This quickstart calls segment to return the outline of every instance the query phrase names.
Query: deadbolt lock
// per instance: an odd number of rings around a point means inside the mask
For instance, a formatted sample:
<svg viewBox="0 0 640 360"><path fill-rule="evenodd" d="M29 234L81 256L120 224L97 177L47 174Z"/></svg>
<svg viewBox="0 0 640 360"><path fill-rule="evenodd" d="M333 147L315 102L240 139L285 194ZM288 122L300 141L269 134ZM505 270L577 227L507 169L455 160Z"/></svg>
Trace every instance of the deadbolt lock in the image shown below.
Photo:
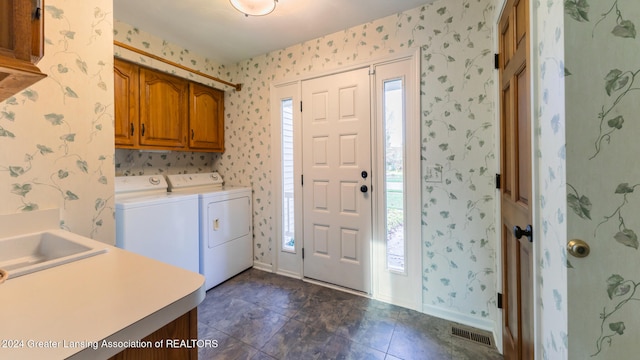
<svg viewBox="0 0 640 360"><path fill-rule="evenodd" d="M567 247L568 252L574 257L583 258L589 255L590 251L590 247L589 246L585 241L577 239L573 239L568 242Z"/></svg>

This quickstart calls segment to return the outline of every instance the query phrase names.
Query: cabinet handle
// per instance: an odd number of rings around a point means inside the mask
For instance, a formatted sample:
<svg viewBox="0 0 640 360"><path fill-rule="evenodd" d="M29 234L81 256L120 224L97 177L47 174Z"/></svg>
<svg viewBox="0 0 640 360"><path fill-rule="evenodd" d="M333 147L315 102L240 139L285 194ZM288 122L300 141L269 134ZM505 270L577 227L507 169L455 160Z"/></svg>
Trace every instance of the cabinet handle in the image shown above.
<svg viewBox="0 0 640 360"><path fill-rule="evenodd" d="M134 134L134 125L132 122L130 125L130 136L133 136Z"/></svg>
<svg viewBox="0 0 640 360"><path fill-rule="evenodd" d="M141 132L141 136L144 137L145 133L145 125L143 122Z"/></svg>
<svg viewBox="0 0 640 360"><path fill-rule="evenodd" d="M41 19L41 6L42 8L41 0L36 0L35 4L36 6L33 13L33 20L37 20L36 21Z"/></svg>
<svg viewBox="0 0 640 360"><path fill-rule="evenodd" d="M193 141L194 137L194 131L195 130L191 129L191 138Z"/></svg>

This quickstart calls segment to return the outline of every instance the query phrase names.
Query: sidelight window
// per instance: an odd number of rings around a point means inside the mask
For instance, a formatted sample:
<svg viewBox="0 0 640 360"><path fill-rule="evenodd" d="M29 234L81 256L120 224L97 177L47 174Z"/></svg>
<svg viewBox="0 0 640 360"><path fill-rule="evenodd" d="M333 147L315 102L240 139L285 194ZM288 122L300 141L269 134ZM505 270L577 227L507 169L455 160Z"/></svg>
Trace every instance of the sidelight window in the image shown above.
<svg viewBox="0 0 640 360"><path fill-rule="evenodd" d="M295 252L295 239L294 194L294 164L293 149L294 145L293 140L293 100L290 98L281 100L281 108L282 140L282 197L282 250Z"/></svg>
<svg viewBox="0 0 640 360"><path fill-rule="evenodd" d="M388 269L403 272L405 268L405 214L404 193L405 189L404 162L405 135L404 124L404 104L403 79L392 79L384 82L383 94L384 132L385 137L384 144L384 158L385 162L384 169L385 195L387 265Z"/></svg>

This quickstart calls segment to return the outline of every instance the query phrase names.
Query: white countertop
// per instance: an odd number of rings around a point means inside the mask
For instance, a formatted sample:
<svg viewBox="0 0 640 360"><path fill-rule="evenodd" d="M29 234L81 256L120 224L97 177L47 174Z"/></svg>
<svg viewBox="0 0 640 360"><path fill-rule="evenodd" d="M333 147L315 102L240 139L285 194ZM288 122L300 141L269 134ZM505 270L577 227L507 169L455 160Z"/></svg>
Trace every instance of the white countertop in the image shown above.
<svg viewBox="0 0 640 360"><path fill-rule="evenodd" d="M111 344L118 341L135 341L141 339L197 306L205 298L204 276L104 244L95 242L109 249L105 253L31 274L9 279L0 285L0 359L103 359L114 355L124 349L103 347L104 341ZM91 346L98 341L98 348L94 350Z"/></svg>

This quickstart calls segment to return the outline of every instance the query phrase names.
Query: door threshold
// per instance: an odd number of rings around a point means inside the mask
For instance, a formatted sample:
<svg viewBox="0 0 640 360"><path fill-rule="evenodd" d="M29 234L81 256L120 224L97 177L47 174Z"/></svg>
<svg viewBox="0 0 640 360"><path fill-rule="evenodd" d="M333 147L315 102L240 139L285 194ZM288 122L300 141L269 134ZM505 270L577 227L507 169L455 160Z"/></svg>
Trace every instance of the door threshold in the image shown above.
<svg viewBox="0 0 640 360"><path fill-rule="evenodd" d="M329 288L340 291L367 298L373 299L372 295L365 292L356 290L349 288L314 279L305 277L303 277L302 280L309 283Z"/></svg>

